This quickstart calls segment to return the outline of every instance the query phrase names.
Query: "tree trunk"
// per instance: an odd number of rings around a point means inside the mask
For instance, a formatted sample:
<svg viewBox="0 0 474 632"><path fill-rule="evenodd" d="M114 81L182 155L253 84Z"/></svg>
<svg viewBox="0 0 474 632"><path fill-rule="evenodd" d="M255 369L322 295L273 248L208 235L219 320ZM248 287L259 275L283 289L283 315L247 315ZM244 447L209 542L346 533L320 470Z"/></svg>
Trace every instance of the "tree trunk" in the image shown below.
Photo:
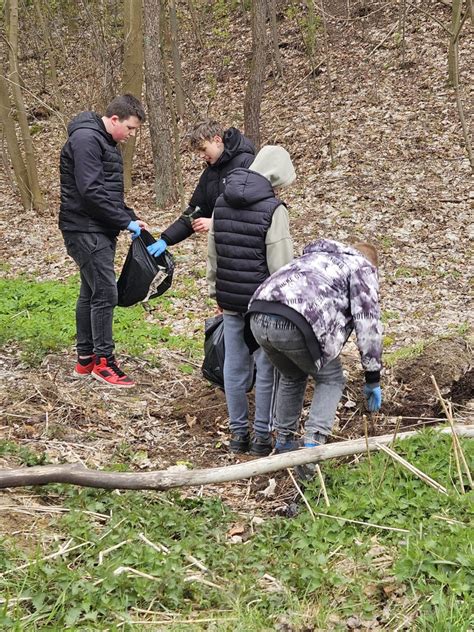
<svg viewBox="0 0 474 632"><path fill-rule="evenodd" d="M202 38L200 24L197 11L194 5L194 0L188 0L188 5L191 16L194 34L198 45L201 49L204 47L203 39Z"/></svg>
<svg viewBox="0 0 474 632"><path fill-rule="evenodd" d="M173 68L175 92L176 106L177 113L180 118L183 119L185 110L184 99L184 87L179 48L179 34L177 14L176 9L176 5L174 0L169 0L170 39Z"/></svg>
<svg viewBox="0 0 474 632"><path fill-rule="evenodd" d="M254 143L258 151L260 144L260 117L261 103L264 87L264 83L266 71L267 51L266 22L266 4L265 0L253 0L252 5L252 15L251 19L252 27L252 57L249 76L246 90L244 106L244 121L245 133Z"/></svg>
<svg viewBox="0 0 474 632"><path fill-rule="evenodd" d="M155 189L157 205L161 205L174 201L176 196L173 151L166 98L166 86L164 70L164 62L161 44L160 29L160 0L144 0L144 50L146 94L150 132L155 172Z"/></svg>
<svg viewBox="0 0 474 632"><path fill-rule="evenodd" d="M2 124L7 143L8 151L14 172L19 194L20 194L22 205L26 211L31 208L32 201L28 184L28 176L17 138L14 120L10 115L11 111L11 106L7 82L4 77L2 72L0 75L0 123Z"/></svg>
<svg viewBox="0 0 474 632"><path fill-rule="evenodd" d="M451 35L448 54L448 78L450 85L455 86L458 78L458 56L457 51L458 43L457 45L458 37L457 37L461 19L462 5L462 0L453 0L452 5L452 10L451 25L450 29Z"/></svg>
<svg viewBox="0 0 474 632"><path fill-rule="evenodd" d="M272 43L272 47L273 55L277 71L277 73L281 78L284 75L282 62L280 52L279 45L278 28L276 16L276 0L267 0L267 9L269 16L271 29Z"/></svg>
<svg viewBox="0 0 474 632"><path fill-rule="evenodd" d="M50 70L51 80L56 107L60 114L64 114L65 110L64 100L63 100L57 77L57 73L56 66L54 49L48 23L44 18L43 12L44 8L41 3L41 0L34 0L34 4L36 13L45 45L46 45Z"/></svg>
<svg viewBox="0 0 474 632"><path fill-rule="evenodd" d="M10 80L19 123L20 125L25 156L25 164L28 176L28 184L31 194L32 204L34 208L41 210L44 206L42 194L40 189L34 153L34 149L29 129L20 81L18 66L18 4L17 0L9 0L9 25L8 36L9 52Z"/></svg>
<svg viewBox="0 0 474 632"><path fill-rule="evenodd" d="M123 75L122 93L130 93L140 100L142 99L143 77L143 15L142 4L133 0L124 0L123 6L125 39L124 48ZM124 185L125 191L130 190L132 183L132 166L136 137L130 137L124 147L123 152L124 174Z"/></svg>
<svg viewBox="0 0 474 632"><path fill-rule="evenodd" d="M64 465L57 465L26 467L14 469L0 469L0 489L52 483L68 483L88 487L108 489L147 489L164 490L180 487L215 484L250 478L309 463L315 463L334 458L380 450L380 446L391 444L394 438L393 434L339 442L314 448L308 448L227 466L203 469L178 471L170 470L143 472L138 473L130 472L124 473L89 470L79 463ZM458 436L474 437L474 425L457 425L453 428ZM397 433L397 440L404 440L417 435L419 431ZM451 428L445 428L440 431L444 434L452 434Z"/></svg>
<svg viewBox="0 0 474 632"><path fill-rule="evenodd" d="M329 38L324 4L324 0L321 0L321 7L324 36L324 44L326 63L327 102L328 137L329 152L331 163L331 167L335 167L334 152L332 116L332 86L331 71Z"/></svg>

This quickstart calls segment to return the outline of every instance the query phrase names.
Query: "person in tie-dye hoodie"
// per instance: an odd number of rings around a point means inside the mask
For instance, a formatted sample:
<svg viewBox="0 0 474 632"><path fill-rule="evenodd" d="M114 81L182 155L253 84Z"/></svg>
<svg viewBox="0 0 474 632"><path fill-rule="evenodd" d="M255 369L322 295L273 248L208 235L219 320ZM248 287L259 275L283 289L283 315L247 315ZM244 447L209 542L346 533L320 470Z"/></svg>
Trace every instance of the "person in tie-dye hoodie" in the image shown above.
<svg viewBox="0 0 474 632"><path fill-rule="evenodd" d="M250 327L256 342L262 347L281 374L277 392L274 425L276 432L275 452L280 453L295 449L302 444L296 439L308 375L315 379L314 395L304 433L304 447L312 447L325 443L332 429L338 404L341 398L345 382L339 354L354 329L366 380L364 390L369 411L375 412L380 409L382 397L380 385L382 346L382 329L378 296L377 255L375 247L362 242L351 246L327 239L320 239L305 247L303 255L281 268L260 285L253 295L249 305Z"/></svg>

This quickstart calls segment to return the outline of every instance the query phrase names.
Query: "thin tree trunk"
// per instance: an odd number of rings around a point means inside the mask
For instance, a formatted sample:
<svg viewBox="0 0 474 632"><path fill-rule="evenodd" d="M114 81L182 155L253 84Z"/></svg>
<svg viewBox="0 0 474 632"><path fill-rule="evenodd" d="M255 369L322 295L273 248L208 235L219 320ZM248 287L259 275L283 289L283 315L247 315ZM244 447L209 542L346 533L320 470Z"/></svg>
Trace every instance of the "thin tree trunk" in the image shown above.
<svg viewBox="0 0 474 632"><path fill-rule="evenodd" d="M43 209L44 205L42 194L40 189L34 153L34 149L29 129L20 81L18 66L18 4L17 0L9 0L9 27L8 38L9 50L10 80L19 123L21 131L25 157L25 164L28 176L28 185L31 192L32 203L33 207L39 210Z"/></svg>
<svg viewBox="0 0 474 632"><path fill-rule="evenodd" d="M28 176L21 152L16 133L14 120L11 114L11 106L7 82L4 77L2 72L0 75L0 119L7 143L8 151L15 176L15 179L23 206L25 210L31 209L32 201L28 183Z"/></svg>
<svg viewBox="0 0 474 632"><path fill-rule="evenodd" d="M143 64L144 60L143 49L143 14L141 2L136 2L136 0L124 0L123 6L124 14L124 24L125 36L123 70L123 82L122 89L123 93L130 93L140 100L142 99L143 77ZM132 185L132 164L136 141L136 137L131 137L124 146L123 152L124 174L124 185L125 191L129 191Z"/></svg>
<svg viewBox="0 0 474 632"><path fill-rule="evenodd" d="M176 107L177 113L180 118L183 119L185 111L184 98L184 87L179 48L179 30L175 0L169 0L170 39L175 91Z"/></svg>
<svg viewBox="0 0 474 632"><path fill-rule="evenodd" d="M172 142L169 127L169 118L166 100L166 86L164 70L164 63L160 33L160 0L144 0L144 49L146 94L148 109L148 114L155 173L155 189L157 205L160 205L174 201L176 197L174 161Z"/></svg>
<svg viewBox="0 0 474 632"><path fill-rule="evenodd" d="M12 469L0 469L0 489L54 483L66 483L89 487L108 489L146 489L165 490L180 487L215 484L251 478L255 476L267 474L304 464L321 462L325 460L380 450L380 446L392 443L394 439L393 433L379 436L339 442L314 448L308 448L227 466L212 468L181 471L166 470L135 473L124 473L90 470L84 467L82 463L27 467ZM454 429L458 436L474 437L474 425L456 425ZM420 431L397 433L397 440L405 440L417 435ZM449 426L439 431L444 434L453 434Z"/></svg>
<svg viewBox="0 0 474 632"><path fill-rule="evenodd" d="M254 143L258 151L260 144L260 112L266 71L267 51L266 22L266 4L265 0L253 0L252 5L252 57L249 76L246 90L244 106L244 119L245 133Z"/></svg>
<svg viewBox="0 0 474 632"><path fill-rule="evenodd" d="M324 35L324 44L326 63L327 100L327 114L329 137L329 150L331 162L331 166L334 167L335 163L334 158L332 112L332 87L330 55L329 37L327 27L327 23L324 5L324 0L321 0L321 7Z"/></svg>
<svg viewBox="0 0 474 632"><path fill-rule="evenodd" d="M191 15L192 23L195 36L198 46L202 49L204 46L204 44L201 33L200 24L197 11L194 4L194 0L188 0L188 5Z"/></svg>
<svg viewBox="0 0 474 632"><path fill-rule="evenodd" d="M273 55L277 71L277 73L281 78L284 75L283 66L279 46L278 28L276 14L276 4L275 0L267 0L267 8L269 16L270 22L272 41L272 47Z"/></svg>
<svg viewBox="0 0 474 632"><path fill-rule="evenodd" d="M458 65L457 42L457 35L461 20L462 4L462 0L452 0L452 8L451 25L450 29L451 35L448 54L448 78L450 85L455 86L456 79L458 76Z"/></svg>
<svg viewBox="0 0 474 632"><path fill-rule="evenodd" d="M65 112L65 106L58 80L55 58L54 49L48 24L44 18L43 11L43 7L40 0L34 0L34 5L43 37L43 39L47 49L48 59L50 69L51 81L57 109L61 115Z"/></svg>

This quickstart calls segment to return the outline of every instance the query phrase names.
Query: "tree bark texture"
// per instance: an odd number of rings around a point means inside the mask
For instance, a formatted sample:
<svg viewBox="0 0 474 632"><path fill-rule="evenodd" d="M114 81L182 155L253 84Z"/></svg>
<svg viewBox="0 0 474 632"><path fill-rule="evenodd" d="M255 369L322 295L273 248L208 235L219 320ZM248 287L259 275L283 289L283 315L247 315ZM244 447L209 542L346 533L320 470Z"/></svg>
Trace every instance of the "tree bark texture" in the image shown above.
<svg viewBox="0 0 474 632"><path fill-rule="evenodd" d="M44 204L39 182L35 159L32 139L30 134L26 111L20 81L20 77L18 67L18 4L17 0L9 0L9 26L8 35L10 76L9 77L21 132L25 157L25 164L28 177L28 185L30 192L33 207L39 210L43 209Z"/></svg>
<svg viewBox="0 0 474 632"><path fill-rule="evenodd" d="M260 148L260 120L261 102L264 89L264 85L266 72L267 54L266 13L266 0L253 0L251 4L252 6L252 56L249 76L246 89L244 108L244 126L246 135L254 142L257 150Z"/></svg>
<svg viewBox="0 0 474 632"><path fill-rule="evenodd" d="M174 201L176 195L174 162L168 110L166 99L166 82L164 70L164 61L161 43L160 22L161 13L160 8L160 0L144 0L144 49L146 94L150 132L155 172L155 189L157 205L161 205Z"/></svg>
<svg viewBox="0 0 474 632"><path fill-rule="evenodd" d="M394 438L393 434L345 441L313 448L307 448L288 453L257 459L235 465L197 470L170 470L135 473L123 473L89 470L81 464L46 466L0 470L0 489L54 483L68 483L88 487L108 489L146 489L165 490L179 487L215 484L250 478L309 463L316 463L333 458L379 450L379 446L392 443ZM474 425L458 425L454 427L457 436L474 437ZM397 433L397 440L403 440L418 435L419 431ZM440 430L443 434L452 434L451 427Z"/></svg>
<svg viewBox="0 0 474 632"><path fill-rule="evenodd" d="M0 75L0 122L2 125L7 144L8 152L13 169L18 190L21 199L22 205L25 210L31 208L32 201L28 184L28 176L21 152L16 132L14 120L10 113L12 109L7 82L4 77L2 72Z"/></svg>
<svg viewBox="0 0 474 632"><path fill-rule="evenodd" d="M276 0L267 0L267 10L269 16L272 40L272 47L273 55L276 67L277 73L282 78L284 74L282 61L279 46L279 41L277 20L276 9Z"/></svg>
<svg viewBox="0 0 474 632"><path fill-rule="evenodd" d="M177 15L175 0L169 0L170 39L173 68L176 109L178 115L182 120L185 112L184 87L179 48L179 25Z"/></svg>
<svg viewBox="0 0 474 632"><path fill-rule="evenodd" d="M124 0L123 6L124 14L124 29L125 33L122 90L123 93L130 93L140 100L142 98L143 78L143 65L144 61L143 46L143 16L142 3L134 0ZM136 137L131 137L127 142L123 150L124 176L124 185L125 191L130 190L132 183L132 164L136 141Z"/></svg>

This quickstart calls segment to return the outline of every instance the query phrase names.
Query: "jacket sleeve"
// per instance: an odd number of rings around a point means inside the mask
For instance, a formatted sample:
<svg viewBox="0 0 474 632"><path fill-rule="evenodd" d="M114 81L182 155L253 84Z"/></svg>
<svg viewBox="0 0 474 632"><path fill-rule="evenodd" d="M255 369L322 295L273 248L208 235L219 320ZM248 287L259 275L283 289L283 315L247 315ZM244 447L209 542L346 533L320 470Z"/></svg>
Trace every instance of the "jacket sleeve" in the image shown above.
<svg viewBox="0 0 474 632"><path fill-rule="evenodd" d="M216 298L216 281L217 259L217 255L215 245L215 238L214 234L213 223L212 223L209 230L208 235L208 244L207 267L206 277L208 285L208 290L210 298Z"/></svg>
<svg viewBox="0 0 474 632"><path fill-rule="evenodd" d="M117 205L110 197L104 185L104 176L102 154L102 150L93 133L85 129L82 133L77 132L70 137L70 144L74 159L74 176L78 192L85 202L85 209L88 214L104 224L120 230L126 229L132 217L125 209Z"/></svg>
<svg viewBox="0 0 474 632"><path fill-rule="evenodd" d="M184 240L194 233L190 222L182 215L174 221L171 225L162 232L161 237L169 246L174 245Z"/></svg>
<svg viewBox="0 0 474 632"><path fill-rule="evenodd" d="M351 274L350 283L350 305L353 322L362 365L365 371L367 382L380 382L380 372L382 365L382 337L383 329L381 321L378 294L378 281L377 274L374 268L368 264L359 268Z"/></svg>
<svg viewBox="0 0 474 632"><path fill-rule="evenodd" d="M138 220L140 219L135 213L133 209L126 204L124 202L124 207L125 211L129 214L131 219L134 220Z"/></svg>
<svg viewBox="0 0 474 632"><path fill-rule="evenodd" d="M271 225L267 232L265 241L266 247L266 254L267 264L270 274L272 274L292 260L294 255L293 250L293 244L289 229L289 220L287 208L282 203L273 213Z"/></svg>
<svg viewBox="0 0 474 632"><path fill-rule="evenodd" d="M189 206L194 208L199 206L203 214L202 216L209 218L212 216L214 204L209 204L209 194L208 190L209 186L208 179L209 181L209 171L210 167L209 166L202 172L197 185L190 199Z"/></svg>

